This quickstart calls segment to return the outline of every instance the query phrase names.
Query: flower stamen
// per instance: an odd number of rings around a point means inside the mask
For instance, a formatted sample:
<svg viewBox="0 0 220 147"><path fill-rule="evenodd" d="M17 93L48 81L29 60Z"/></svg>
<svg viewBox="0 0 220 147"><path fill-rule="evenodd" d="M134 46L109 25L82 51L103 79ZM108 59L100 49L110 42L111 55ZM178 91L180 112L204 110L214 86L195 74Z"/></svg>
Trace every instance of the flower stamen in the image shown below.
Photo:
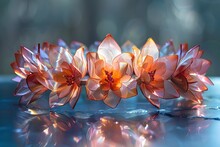
<svg viewBox="0 0 220 147"><path fill-rule="evenodd" d="M156 70L152 71L148 72L148 73L150 77L150 81L153 81L154 79L154 77Z"/></svg>
<svg viewBox="0 0 220 147"><path fill-rule="evenodd" d="M107 77L106 76L105 81L110 83L114 83L114 79L112 78L113 72L111 72L105 71L105 73Z"/></svg>

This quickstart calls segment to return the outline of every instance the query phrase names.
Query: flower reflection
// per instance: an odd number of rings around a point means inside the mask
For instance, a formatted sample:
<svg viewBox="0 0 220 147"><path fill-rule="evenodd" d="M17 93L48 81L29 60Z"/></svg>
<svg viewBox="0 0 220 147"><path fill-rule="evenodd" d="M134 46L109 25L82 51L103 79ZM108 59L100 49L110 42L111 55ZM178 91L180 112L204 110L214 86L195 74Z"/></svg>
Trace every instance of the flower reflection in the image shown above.
<svg viewBox="0 0 220 147"><path fill-rule="evenodd" d="M164 115L156 113L146 116L138 116L128 119L120 115L119 117L113 114L110 116L107 114L96 114L89 117L82 117L83 113L79 116L77 113L65 114L59 114L51 111L49 114L37 115L33 116L26 113L20 113L16 131L19 142L21 146L30 146L34 145L41 146L86 146L93 147L100 146L109 147L124 146L128 147L153 146L158 145L163 146L163 139L173 142L172 134L176 134L180 138L176 140L178 141L184 136L188 137L190 136L202 134L210 125L210 121L203 119L204 113L202 108L190 111L176 111L168 112ZM190 113L189 118L187 115Z"/></svg>
<svg viewBox="0 0 220 147"><path fill-rule="evenodd" d="M30 146L34 145L41 146L73 146L77 144L83 146L86 142L82 140L86 138L83 135L82 128L83 128L82 124L78 122L77 121L74 117L56 113L52 112L50 113L45 115L31 116L25 114L21 117L20 115L20 121L21 119L22 123L18 124L18 128L17 131L19 139L22 143L23 145Z"/></svg>
<svg viewBox="0 0 220 147"><path fill-rule="evenodd" d="M23 145L32 146L30 145L49 146L92 146L90 147L97 146L147 146L151 144L163 136L165 132L164 128L163 123L157 120L157 115L148 116L147 118L119 119L115 117L106 116L102 116L96 115L88 119L76 117L73 113L73 115L64 114L60 114L53 112L48 113L50 114L38 115L36 116L28 115L25 113L21 113L18 122L22 122L17 125L17 136Z"/></svg>
<svg viewBox="0 0 220 147"><path fill-rule="evenodd" d="M94 147L97 146L147 146L151 144L151 141L161 138L164 133L164 128L162 124L157 120L156 119L156 115L151 116L144 119L140 120L140 119L128 121L125 121L117 120L111 117L104 117L100 118L100 120L92 124L88 131L87 135L89 140L90 146Z"/></svg>

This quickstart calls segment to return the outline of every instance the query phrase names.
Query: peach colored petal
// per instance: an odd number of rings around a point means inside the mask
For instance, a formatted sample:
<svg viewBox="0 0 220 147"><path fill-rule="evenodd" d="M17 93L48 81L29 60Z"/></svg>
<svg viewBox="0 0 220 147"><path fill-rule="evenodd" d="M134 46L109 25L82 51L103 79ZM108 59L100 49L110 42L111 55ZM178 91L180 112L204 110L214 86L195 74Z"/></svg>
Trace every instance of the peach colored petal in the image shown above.
<svg viewBox="0 0 220 147"><path fill-rule="evenodd" d="M86 89L88 97L88 99L93 100L103 100L107 95L107 91L102 90L99 84L99 80L90 78L87 80L86 87Z"/></svg>
<svg viewBox="0 0 220 147"><path fill-rule="evenodd" d="M135 73L136 76L139 77L140 77L140 68L138 64L138 60L140 55L140 50L135 46L131 49L133 49L134 58L133 65L133 69Z"/></svg>
<svg viewBox="0 0 220 147"><path fill-rule="evenodd" d="M207 71L208 69L211 65L211 61L210 61L203 59L197 59L193 60L193 61L190 67L191 71L195 73L199 73L200 75L204 75Z"/></svg>
<svg viewBox="0 0 220 147"><path fill-rule="evenodd" d="M96 90L92 91L90 89L86 88L87 94L89 100L104 100L108 94L108 91L103 91L99 86Z"/></svg>
<svg viewBox="0 0 220 147"><path fill-rule="evenodd" d="M84 55L84 47L83 49L82 47L78 49L75 54L73 58L74 58L75 62L75 65L79 70L82 74L82 78L83 77L86 75L87 69L87 63L86 59ZM77 62L77 58L81 60L79 60Z"/></svg>
<svg viewBox="0 0 220 147"><path fill-rule="evenodd" d="M156 44L155 43L152 38L149 38L142 48L141 52L141 56L144 57L146 57L148 54L148 56L152 56L154 60L157 60L159 56L159 51Z"/></svg>
<svg viewBox="0 0 220 147"><path fill-rule="evenodd" d="M119 89L115 91L113 91L116 95L122 98L129 98L137 95L137 84L136 80L132 78L132 79L129 80L129 81L121 83L121 85L120 89Z"/></svg>
<svg viewBox="0 0 220 147"><path fill-rule="evenodd" d="M67 96L63 98L59 98L57 94L57 93L52 91L49 96L49 104L51 108L58 106L62 106L66 104L69 100L69 97Z"/></svg>
<svg viewBox="0 0 220 147"><path fill-rule="evenodd" d="M36 79L36 75L35 74L32 74L28 75L27 79L26 79L28 87L32 92L37 92L41 90L43 89L41 88L45 89L45 87L40 84Z"/></svg>
<svg viewBox="0 0 220 147"><path fill-rule="evenodd" d="M16 74L22 78L26 78L26 74L22 71L21 70L17 65L17 64L18 63L15 62L11 63L11 66Z"/></svg>
<svg viewBox="0 0 220 147"><path fill-rule="evenodd" d="M188 89L188 83L186 77L181 74L179 74L175 77L174 77L171 79L173 83L181 89L186 92Z"/></svg>
<svg viewBox="0 0 220 147"><path fill-rule="evenodd" d="M208 90L207 86L201 81L199 79L198 81L193 83L189 85L189 89L195 91L200 92Z"/></svg>
<svg viewBox="0 0 220 147"><path fill-rule="evenodd" d="M167 99L172 98L178 98L180 95L178 91L176 89L172 83L173 82L171 82L167 80L165 80L164 83L164 92L165 90L163 98Z"/></svg>
<svg viewBox="0 0 220 147"><path fill-rule="evenodd" d="M207 77L203 75L198 75L197 73L196 77L197 75L197 78L206 84L210 85L214 85L214 83Z"/></svg>
<svg viewBox="0 0 220 147"><path fill-rule="evenodd" d="M151 92L150 92L146 89L146 85L145 84L141 84L140 87L141 90L146 99L153 105L158 108L160 108L160 103L158 97L154 96L156 95L151 94Z"/></svg>
<svg viewBox="0 0 220 147"><path fill-rule="evenodd" d="M81 87L76 86L73 90L72 88L72 91L69 96L70 98L69 103L72 109L73 108L74 108L79 98L79 96L81 91Z"/></svg>
<svg viewBox="0 0 220 147"><path fill-rule="evenodd" d="M176 69L177 65L178 57L177 55L169 55L171 56L166 56L158 59L157 62L161 62L165 63L165 67L164 68L166 69L164 75L163 73L163 78L166 79L170 78Z"/></svg>
<svg viewBox="0 0 220 147"><path fill-rule="evenodd" d="M86 85L86 89L87 87L89 90L94 91L100 87L99 82L99 80L91 78L90 77L87 81Z"/></svg>
<svg viewBox="0 0 220 147"><path fill-rule="evenodd" d="M105 64L103 60L97 60L99 61L95 62L95 73L98 77L103 78L105 77L105 73L104 68Z"/></svg>
<svg viewBox="0 0 220 147"><path fill-rule="evenodd" d="M120 102L121 98L115 94L114 93L112 90L109 90L107 97L103 100L105 104L112 108L115 108L118 104Z"/></svg>
<svg viewBox="0 0 220 147"><path fill-rule="evenodd" d="M113 59L117 56L121 54L121 50L119 46L112 36L109 33L104 40L103 40L98 48L98 51L97 52L99 56L99 58L104 59L108 64L112 64Z"/></svg>
<svg viewBox="0 0 220 147"><path fill-rule="evenodd" d="M73 86L64 86L66 87L61 89L63 90L60 90L59 94L57 94L59 98L62 98L68 96L66 95L70 95L69 94L72 90L73 88L74 90L74 86L77 86L75 85Z"/></svg>
<svg viewBox="0 0 220 147"><path fill-rule="evenodd" d="M120 78L120 82L123 83L124 82L128 82L131 78L131 76L129 75L124 75Z"/></svg>
<svg viewBox="0 0 220 147"><path fill-rule="evenodd" d="M154 64L152 66L151 71L155 71L154 78L155 79L160 80L164 79L164 75L166 72L166 66L164 62L154 62Z"/></svg>
<svg viewBox="0 0 220 147"><path fill-rule="evenodd" d="M90 76L91 77L100 79L99 78L95 73L95 68L96 70L95 66L95 62L100 58L98 58L98 54L94 52L90 52L88 53L87 54L87 58L88 68L88 72Z"/></svg>
<svg viewBox="0 0 220 147"><path fill-rule="evenodd" d="M120 65L117 63L124 62L128 64L128 66L126 72L126 74L130 75L133 74L133 64L132 66L133 62L133 58L134 58L133 54L129 53L123 53L114 58L113 62L113 66L116 67L118 66L116 65Z"/></svg>
<svg viewBox="0 0 220 147"><path fill-rule="evenodd" d="M126 74L127 75L126 73L128 68L128 64L125 62L120 62L119 61L118 66L114 66L114 70L113 75L112 74L113 79L118 79L122 77L122 76Z"/></svg>
<svg viewBox="0 0 220 147"><path fill-rule="evenodd" d="M153 60L154 60L152 56L149 56L147 55L144 60L142 64L140 64L145 71L150 71L153 64Z"/></svg>

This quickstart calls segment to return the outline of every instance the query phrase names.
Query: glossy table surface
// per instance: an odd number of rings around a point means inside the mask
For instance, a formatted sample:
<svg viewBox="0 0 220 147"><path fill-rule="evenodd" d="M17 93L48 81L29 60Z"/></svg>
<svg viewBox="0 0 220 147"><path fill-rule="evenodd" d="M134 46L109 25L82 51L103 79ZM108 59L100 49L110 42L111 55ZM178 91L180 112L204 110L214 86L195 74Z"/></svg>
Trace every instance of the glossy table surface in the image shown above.
<svg viewBox="0 0 220 147"><path fill-rule="evenodd" d="M204 101L202 105L192 105L186 101L180 99L176 100L162 101L162 109L156 109L149 104L144 97L140 95L132 99L122 100L116 109L107 108L102 102L95 102L87 100L85 93L83 93L74 110L70 109L67 105L61 108L55 109L38 108L33 106L28 108L18 105L19 97L14 97L13 94L16 84L10 81L11 76L0 76L0 146L68 146L160 146L175 147L196 146L205 147L220 146L220 86L220 78L215 77L211 78L216 86L209 87L208 91L204 93Z"/></svg>

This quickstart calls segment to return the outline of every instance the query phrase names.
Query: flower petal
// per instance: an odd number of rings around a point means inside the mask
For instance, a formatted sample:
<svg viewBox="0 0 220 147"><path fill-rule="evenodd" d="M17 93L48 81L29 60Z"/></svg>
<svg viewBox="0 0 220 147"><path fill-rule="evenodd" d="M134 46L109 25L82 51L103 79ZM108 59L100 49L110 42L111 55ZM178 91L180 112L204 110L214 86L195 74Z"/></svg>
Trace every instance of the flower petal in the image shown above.
<svg viewBox="0 0 220 147"><path fill-rule="evenodd" d="M114 57L113 64L114 67L118 65L118 62L120 65L120 62L124 62L128 64L127 71L126 69L126 74L131 75L133 74L133 67L132 63L133 65L133 60L134 56L130 53L123 53L119 55L115 58Z"/></svg>
<svg viewBox="0 0 220 147"><path fill-rule="evenodd" d="M102 100L106 97L108 92L101 89L100 85L99 84L99 80L90 78L87 80L86 87L86 89L88 97L88 99L93 100Z"/></svg>
<svg viewBox="0 0 220 147"><path fill-rule="evenodd" d="M132 78L132 79L129 80L129 81L121 83L121 85L120 89L119 89L115 91L113 91L116 95L122 98L129 98L137 95L137 84L136 80Z"/></svg>
<svg viewBox="0 0 220 147"><path fill-rule="evenodd" d="M160 105L159 98L152 94L151 95L151 91L150 93L146 88L145 84L141 84L140 87L141 90L146 99L153 105L158 108L160 108Z"/></svg>
<svg viewBox="0 0 220 147"><path fill-rule="evenodd" d="M185 76L181 74L178 74L178 75L174 77L171 79L174 84L179 88L186 92L188 89L188 82Z"/></svg>
<svg viewBox="0 0 220 147"><path fill-rule="evenodd" d="M181 95L179 93L175 88L174 86L170 81L166 80L164 82L164 94L163 98L167 99L170 98L177 98Z"/></svg>
<svg viewBox="0 0 220 147"><path fill-rule="evenodd" d="M82 47L78 49L73 57L74 61L75 61L75 65L79 70L81 73L83 78L86 74L87 70L87 63L86 59L84 55L84 47L83 49Z"/></svg>
<svg viewBox="0 0 220 147"><path fill-rule="evenodd" d="M108 64L112 64L113 59L117 56L121 54L121 50L119 46L112 36L109 33L106 37L101 43L99 47L97 52L99 56L99 58L104 59Z"/></svg>
<svg viewBox="0 0 220 147"><path fill-rule="evenodd" d="M81 92L81 87L76 86L76 88L74 89L72 89L72 91L69 96L70 98L69 103L72 109L73 108L74 108L79 98L79 96Z"/></svg>
<svg viewBox="0 0 220 147"><path fill-rule="evenodd" d="M112 108L115 108L118 104L120 102L121 98L115 94L114 93L112 90L109 90L107 97L103 100L105 104Z"/></svg>
<svg viewBox="0 0 220 147"><path fill-rule="evenodd" d="M139 65L140 63L142 67L142 62L141 63L137 62L140 60L138 60L140 56L140 50L135 46L131 49L133 49L134 58L133 65L133 69L135 73L136 76L139 77L140 77L140 70L141 66L140 68Z"/></svg>
<svg viewBox="0 0 220 147"><path fill-rule="evenodd" d="M98 78L98 79L100 78L96 75L95 70L95 63L99 58L97 53L93 52L89 52L88 54L87 52L87 56L88 70L89 76L93 78Z"/></svg>
<svg viewBox="0 0 220 147"><path fill-rule="evenodd" d="M49 96L49 104L51 108L58 106L62 106L68 102L69 101L69 97L67 96L63 98L59 98L59 97L56 92L54 92L52 91Z"/></svg>
<svg viewBox="0 0 220 147"><path fill-rule="evenodd" d="M141 56L144 57L148 56L146 55L152 56L155 61L159 56L159 51L156 44L155 43L152 38L149 38L142 48L141 52Z"/></svg>
<svg viewBox="0 0 220 147"><path fill-rule="evenodd" d="M178 57L177 55L169 55L171 56L166 56L158 59L156 62L161 62L165 63L165 67L164 68L166 69L164 75L163 73L163 78L166 79L170 78L172 74L173 74L176 69L177 65Z"/></svg>

